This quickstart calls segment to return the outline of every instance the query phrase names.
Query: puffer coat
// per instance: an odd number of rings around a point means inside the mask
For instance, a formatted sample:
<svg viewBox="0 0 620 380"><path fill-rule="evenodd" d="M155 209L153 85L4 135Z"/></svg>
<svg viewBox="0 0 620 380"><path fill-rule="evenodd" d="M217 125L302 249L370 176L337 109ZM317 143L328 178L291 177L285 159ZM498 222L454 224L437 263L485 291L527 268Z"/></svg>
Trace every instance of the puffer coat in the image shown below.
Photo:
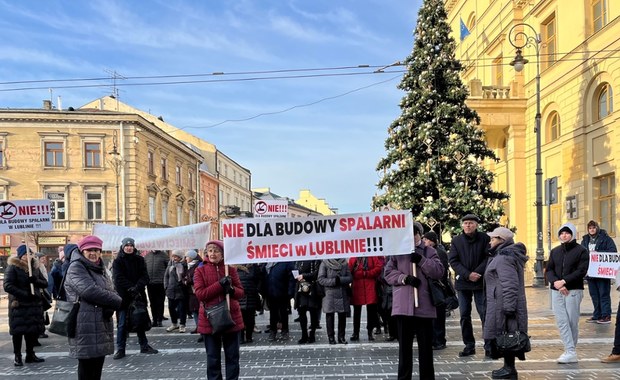
<svg viewBox="0 0 620 380"><path fill-rule="evenodd" d="M195 294L200 304L198 331L201 334L212 334L212 328L208 320L204 314L204 308L213 306L226 299L223 288L219 283L219 279L225 276L225 266L223 260L216 264L209 261L205 260L202 265L196 269L194 277L194 286ZM234 295L230 296L230 303L229 307L232 318L235 323L235 326L223 333L227 333L240 331L245 328L238 299L239 301L244 295L244 291L235 267L229 266L229 272L234 290Z"/></svg>
<svg viewBox="0 0 620 380"><path fill-rule="evenodd" d="M329 259L321 262L318 275L318 283L324 286L325 295L322 302L323 313L350 313L350 302L347 288L349 288L352 281L352 277L346 259ZM336 277L340 277L340 284L336 285Z"/></svg>
<svg viewBox="0 0 620 380"><path fill-rule="evenodd" d="M77 320L76 338L68 338L70 357L77 359L85 359L101 357L114 353L114 326L112 318L113 312L121 307L122 300L115 290L112 282L107 274L102 260L96 264L85 258L79 250L75 250L72 255L70 264L68 268L64 285L67 297L67 301L74 302L79 299L80 305Z"/></svg>
<svg viewBox="0 0 620 380"><path fill-rule="evenodd" d="M167 252L158 250L156 251L152 251L148 253L144 256L144 259L148 275L149 275L149 284L164 284L164 277L170 258Z"/></svg>
<svg viewBox="0 0 620 380"><path fill-rule="evenodd" d="M259 310L261 303L259 292L260 287L265 277L264 268L256 264L246 264L244 265L236 265L237 271L244 290L245 296L239 300L240 306L242 310Z"/></svg>
<svg viewBox="0 0 620 380"><path fill-rule="evenodd" d="M8 260L8 264L5 274L3 287L5 292L8 293L9 307L8 318L9 316L9 335L40 334L45 331L45 327L43 314L41 289L47 288L47 283L40 271L38 260L31 259L32 274L37 278L34 284L35 295L32 294L29 279L28 263L20 259L15 256L11 256Z"/></svg>
<svg viewBox="0 0 620 380"><path fill-rule="evenodd" d="M502 245L487 264L484 279L487 304L485 322L483 330L484 339L492 341L505 330L511 332L518 331L528 333L528 315L524 279L524 270L525 264L528 259L526 255L526 247L521 243ZM512 316L507 318L506 313Z"/></svg>
<svg viewBox="0 0 620 380"><path fill-rule="evenodd" d="M379 257L359 257L357 258L350 258L348 265L353 277L351 303L353 305L365 305L378 303L378 298L376 289L377 285L377 278L381 275L383 264Z"/></svg>

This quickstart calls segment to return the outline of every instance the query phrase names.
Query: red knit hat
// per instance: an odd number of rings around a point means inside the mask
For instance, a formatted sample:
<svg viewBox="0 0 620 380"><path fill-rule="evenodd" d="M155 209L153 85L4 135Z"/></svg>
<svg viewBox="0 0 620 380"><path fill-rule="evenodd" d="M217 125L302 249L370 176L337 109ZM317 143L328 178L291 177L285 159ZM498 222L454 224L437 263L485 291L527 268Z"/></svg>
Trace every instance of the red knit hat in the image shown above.
<svg viewBox="0 0 620 380"><path fill-rule="evenodd" d="M219 247L223 254L224 250L224 245L222 240L210 240L212 241L208 241L205 247L206 247L211 244L213 244Z"/></svg>

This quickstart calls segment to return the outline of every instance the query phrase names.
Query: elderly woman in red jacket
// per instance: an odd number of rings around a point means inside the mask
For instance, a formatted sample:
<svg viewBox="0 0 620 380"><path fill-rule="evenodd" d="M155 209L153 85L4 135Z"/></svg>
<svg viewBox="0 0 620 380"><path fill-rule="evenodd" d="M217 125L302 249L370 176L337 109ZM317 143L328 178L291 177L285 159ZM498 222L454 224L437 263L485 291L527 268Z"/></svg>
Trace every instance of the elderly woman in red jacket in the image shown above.
<svg viewBox="0 0 620 380"><path fill-rule="evenodd" d="M383 263L379 257L359 257L355 258L350 258L348 265L353 277L351 303L354 311L353 318L353 334L350 339L352 341L359 341L359 336L362 306L366 304L368 340L374 342L373 331L374 327L380 327L377 308L378 298L376 290L377 280L382 271Z"/></svg>
<svg viewBox="0 0 620 380"><path fill-rule="evenodd" d="M226 379L238 379L240 370L239 364L240 332L244 329L244 325L240 306L238 300L244 297L244 291L235 267L229 266L227 275L224 260L224 246L222 240L212 240L207 243L205 253L205 260L202 266L196 269L194 277L194 284L195 294L200 304L198 331L204 338L204 342L207 355L207 379L222 379L221 366L221 348L224 347ZM214 333L212 328L204 313L204 309L217 304L226 298L227 293L230 301L229 310L236 325L221 333Z"/></svg>

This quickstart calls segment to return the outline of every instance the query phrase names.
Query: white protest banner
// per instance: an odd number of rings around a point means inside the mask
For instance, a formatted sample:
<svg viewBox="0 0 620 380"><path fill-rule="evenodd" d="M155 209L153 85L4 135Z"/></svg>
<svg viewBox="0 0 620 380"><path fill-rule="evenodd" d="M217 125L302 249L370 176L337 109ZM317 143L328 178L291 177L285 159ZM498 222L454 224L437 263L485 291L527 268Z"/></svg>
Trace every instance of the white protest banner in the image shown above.
<svg viewBox="0 0 620 380"><path fill-rule="evenodd" d="M387 211L383 212L299 218L250 219L232 219L222 221L222 226L225 251L225 263L232 264L316 260L365 256L375 256L396 255L410 253L413 245L413 219L410 211Z"/></svg>
<svg viewBox="0 0 620 380"><path fill-rule="evenodd" d="M590 251L590 260L587 275L591 277L614 279L619 268L619 264L620 254L615 252L602 252Z"/></svg>
<svg viewBox="0 0 620 380"><path fill-rule="evenodd" d="M137 250L162 250L185 249L203 249L210 238L211 222L202 223L194 224L172 228L141 228L129 227L105 224L95 224L93 228L93 234L103 240L103 250L119 250L123 238L127 237L134 238Z"/></svg>
<svg viewBox="0 0 620 380"><path fill-rule="evenodd" d="M254 200L254 218L272 218L276 217L283 218L287 217L288 213L288 201L284 200Z"/></svg>
<svg viewBox="0 0 620 380"><path fill-rule="evenodd" d="M40 200L13 200L0 202L0 233L14 233L34 231L48 231L53 229L51 215L50 201L45 199Z"/></svg>

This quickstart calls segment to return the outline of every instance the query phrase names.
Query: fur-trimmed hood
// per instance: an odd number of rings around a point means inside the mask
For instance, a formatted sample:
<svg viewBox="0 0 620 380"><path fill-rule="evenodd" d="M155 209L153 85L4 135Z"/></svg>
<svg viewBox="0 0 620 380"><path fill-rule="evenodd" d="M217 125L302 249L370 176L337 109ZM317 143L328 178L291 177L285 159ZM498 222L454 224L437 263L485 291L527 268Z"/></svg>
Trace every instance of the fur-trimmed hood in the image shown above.
<svg viewBox="0 0 620 380"><path fill-rule="evenodd" d="M8 265L13 265L27 272L28 272L28 263L22 260L16 256L12 256L7 260ZM32 260L31 258L31 265L33 270L40 267L39 261L33 258Z"/></svg>

